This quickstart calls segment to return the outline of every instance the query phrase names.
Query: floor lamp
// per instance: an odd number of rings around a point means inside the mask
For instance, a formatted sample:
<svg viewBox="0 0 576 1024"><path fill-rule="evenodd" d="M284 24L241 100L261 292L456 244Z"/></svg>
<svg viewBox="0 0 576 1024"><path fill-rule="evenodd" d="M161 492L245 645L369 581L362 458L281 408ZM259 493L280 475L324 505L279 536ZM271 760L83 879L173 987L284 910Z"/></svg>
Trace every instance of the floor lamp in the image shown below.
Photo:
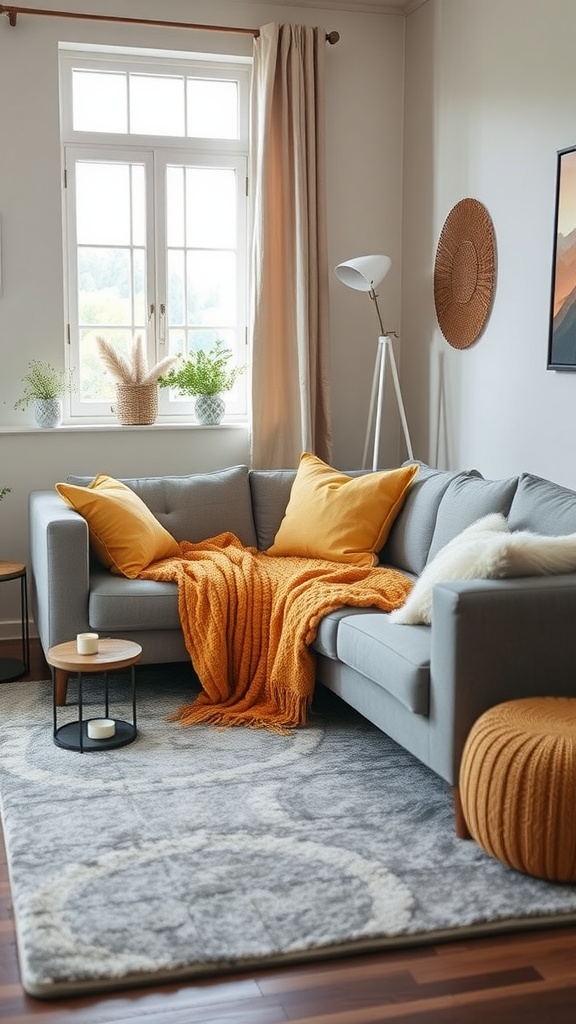
<svg viewBox="0 0 576 1024"><path fill-rule="evenodd" d="M384 330L375 290L387 274L391 266L391 259L385 255L370 255L355 258L340 264L335 268L335 274L342 283L356 290L367 292L376 309L380 330L376 356L362 466L366 468L370 438L375 413L372 467L373 472L377 469L379 452L386 367L389 360L400 417L409 458L413 460L413 453L394 354L392 340L397 332Z"/></svg>

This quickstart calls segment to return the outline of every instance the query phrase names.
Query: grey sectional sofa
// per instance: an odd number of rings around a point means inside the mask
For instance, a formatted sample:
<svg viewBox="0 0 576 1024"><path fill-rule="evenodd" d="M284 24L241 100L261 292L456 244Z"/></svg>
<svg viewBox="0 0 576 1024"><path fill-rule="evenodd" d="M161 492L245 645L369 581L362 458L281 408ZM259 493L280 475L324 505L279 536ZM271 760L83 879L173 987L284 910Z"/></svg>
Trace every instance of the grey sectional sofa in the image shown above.
<svg viewBox="0 0 576 1024"><path fill-rule="evenodd" d="M457 826L462 835L457 786L461 752L471 725L487 707L516 697L545 694L576 695L576 573L564 575L439 583L434 587L432 626L392 624L387 614L374 610L344 608L323 618L314 646L317 657L317 679L455 787ZM53 491L37 491L30 495L31 583L33 615L44 650L88 630L137 641L142 647L144 663L188 661L179 621L176 585L115 577L95 561L89 549L87 523ZM576 532L576 493L530 474L498 481L485 480L478 472L450 472L421 466L379 559L416 578L440 548L478 518L495 511L506 515L511 528L558 536ZM295 471L251 471L243 466L205 474L125 480L177 540L199 541L227 530L236 534L244 544L269 548L285 512ZM73 483L88 484L93 476L67 478Z"/></svg>

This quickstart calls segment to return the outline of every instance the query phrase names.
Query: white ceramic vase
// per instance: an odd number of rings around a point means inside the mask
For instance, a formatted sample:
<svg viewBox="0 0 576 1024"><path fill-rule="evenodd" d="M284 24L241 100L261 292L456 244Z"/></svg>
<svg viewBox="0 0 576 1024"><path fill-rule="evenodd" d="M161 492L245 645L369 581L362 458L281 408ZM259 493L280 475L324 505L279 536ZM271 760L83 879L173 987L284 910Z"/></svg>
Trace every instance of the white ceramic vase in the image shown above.
<svg viewBox="0 0 576 1024"><path fill-rule="evenodd" d="M213 395L197 395L195 402L195 414L198 422L204 425L218 425L222 421L225 411L225 403L220 394Z"/></svg>
<svg viewBox="0 0 576 1024"><path fill-rule="evenodd" d="M34 413L36 425L42 428L56 428L62 423L63 413L62 400L59 398L47 398L43 399L34 399Z"/></svg>

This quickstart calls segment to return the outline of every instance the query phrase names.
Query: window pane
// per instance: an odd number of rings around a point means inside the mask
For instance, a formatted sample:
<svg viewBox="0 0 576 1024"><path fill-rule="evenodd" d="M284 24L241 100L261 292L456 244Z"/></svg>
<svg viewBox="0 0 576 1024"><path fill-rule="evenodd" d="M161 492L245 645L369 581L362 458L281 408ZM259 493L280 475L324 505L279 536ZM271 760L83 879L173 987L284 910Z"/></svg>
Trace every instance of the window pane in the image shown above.
<svg viewBox="0 0 576 1024"><path fill-rule="evenodd" d="M234 247L236 240L236 177L234 169L216 168L201 168L187 167L186 172L186 246L215 248Z"/></svg>
<svg viewBox="0 0 576 1024"><path fill-rule="evenodd" d="M132 320L132 303L130 250L124 249L78 247L78 312L80 325L117 325L130 324Z"/></svg>
<svg viewBox="0 0 576 1024"><path fill-rule="evenodd" d="M112 133L127 133L127 109L126 74L121 72L103 72L74 70L72 76L73 130Z"/></svg>
<svg viewBox="0 0 576 1024"><path fill-rule="evenodd" d="M180 77L173 77L154 75L130 74L130 133L135 134L145 134L161 136L184 136L184 79Z"/></svg>
<svg viewBox="0 0 576 1024"><path fill-rule="evenodd" d="M131 240L130 217L131 206L130 199L130 165L82 162L78 162L76 174L77 209L77 240L81 244L129 245Z"/></svg>
<svg viewBox="0 0 576 1024"><path fill-rule="evenodd" d="M214 348L218 340L223 341L226 347L234 351L235 345L235 332L231 330L220 329L216 330L202 329L195 329L187 331L187 338L186 353L197 352L201 349L205 351L209 351Z"/></svg>
<svg viewBox="0 0 576 1024"><path fill-rule="evenodd" d="M99 328L87 328L80 331L80 395L82 401L97 402L107 401L112 405L116 397L116 391L115 382L107 372L98 350L96 339L98 334L105 334L106 339L112 343L121 355L129 355L132 342L132 331L117 329L104 331Z"/></svg>
<svg viewBox="0 0 576 1024"><path fill-rule="evenodd" d="M185 242L184 230L185 224L184 189L185 171L183 167L168 167L166 172L167 208L167 245L172 246L183 246Z"/></svg>
<svg viewBox="0 0 576 1024"><path fill-rule="evenodd" d="M133 322L142 324L146 322L146 254L144 249L133 249Z"/></svg>
<svg viewBox="0 0 576 1024"><path fill-rule="evenodd" d="M131 164L132 182L132 241L134 245L144 246L146 239L146 203L145 176L144 165Z"/></svg>
<svg viewBox="0 0 576 1024"><path fill-rule="evenodd" d="M183 250L172 250L167 253L168 269L168 319L169 325L185 325L185 258Z"/></svg>
<svg viewBox="0 0 576 1024"><path fill-rule="evenodd" d="M188 325L207 326L218 325L227 326L235 323L236 313L236 261L235 254L227 252L193 252L187 252L187 307Z"/></svg>
<svg viewBox="0 0 576 1024"><path fill-rule="evenodd" d="M238 120L238 99L236 82L220 81L205 79L187 78L187 136L194 137L235 139L239 137Z"/></svg>
<svg viewBox="0 0 576 1024"><path fill-rule="evenodd" d="M179 329L171 328L168 333L169 351L171 355L179 355L186 356L192 353L196 353L200 350L209 351L214 348L218 340L222 340L226 346L234 352L236 335L234 330L195 329L186 331ZM190 400L170 389L170 402L182 403Z"/></svg>
<svg viewBox="0 0 576 1024"><path fill-rule="evenodd" d="M171 328L168 333L168 342L169 346L168 350L171 355L183 355L187 352L186 345L186 332L181 329L175 329Z"/></svg>

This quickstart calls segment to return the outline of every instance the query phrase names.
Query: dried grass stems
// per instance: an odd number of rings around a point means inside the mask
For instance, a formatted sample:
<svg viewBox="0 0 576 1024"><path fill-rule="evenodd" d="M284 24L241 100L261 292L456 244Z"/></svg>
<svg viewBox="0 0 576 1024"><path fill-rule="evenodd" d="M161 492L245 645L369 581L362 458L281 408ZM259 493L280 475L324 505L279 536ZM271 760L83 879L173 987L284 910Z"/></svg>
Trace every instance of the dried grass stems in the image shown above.
<svg viewBox="0 0 576 1024"><path fill-rule="evenodd" d="M127 358L118 352L113 344L102 336L97 336L97 343L100 356L108 372L115 382L122 385L135 385L146 386L156 384L160 377L175 361L175 357L167 356L149 369L143 336L137 335L133 342L129 358Z"/></svg>

